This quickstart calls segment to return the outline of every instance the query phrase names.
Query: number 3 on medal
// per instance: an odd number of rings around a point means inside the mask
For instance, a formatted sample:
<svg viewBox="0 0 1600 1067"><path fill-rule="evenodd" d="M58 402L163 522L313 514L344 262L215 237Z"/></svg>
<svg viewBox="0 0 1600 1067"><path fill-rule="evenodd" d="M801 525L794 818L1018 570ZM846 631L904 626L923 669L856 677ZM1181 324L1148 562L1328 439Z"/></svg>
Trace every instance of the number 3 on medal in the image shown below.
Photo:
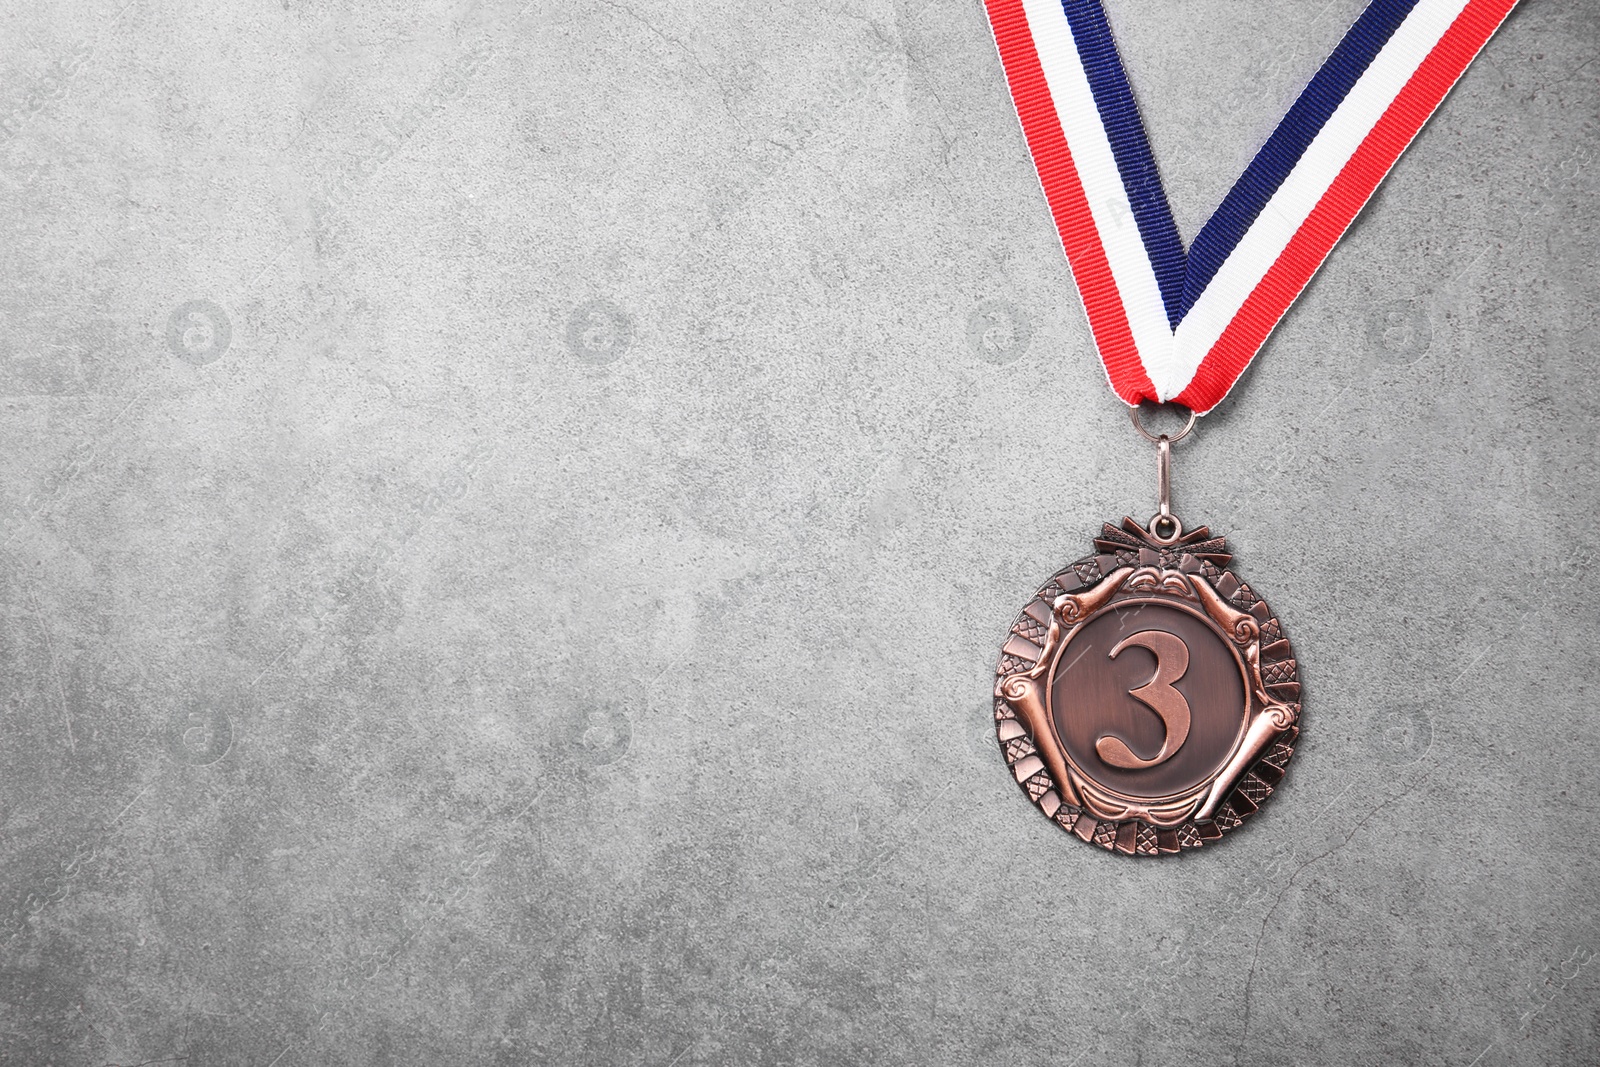
<svg viewBox="0 0 1600 1067"><path fill-rule="evenodd" d="M1113 660L1128 646L1144 647L1156 657L1156 672L1148 683L1128 691L1130 695L1147 706L1161 718L1166 731L1165 740L1157 754L1149 759L1142 759L1130 750L1122 739L1106 734L1096 741L1096 751L1107 764L1124 769L1150 768L1171 758L1184 743L1190 730L1191 712L1185 696L1172 686L1185 675L1189 665L1190 654L1186 644L1176 635L1164 631L1148 630L1133 634L1119 642L1108 654Z"/></svg>

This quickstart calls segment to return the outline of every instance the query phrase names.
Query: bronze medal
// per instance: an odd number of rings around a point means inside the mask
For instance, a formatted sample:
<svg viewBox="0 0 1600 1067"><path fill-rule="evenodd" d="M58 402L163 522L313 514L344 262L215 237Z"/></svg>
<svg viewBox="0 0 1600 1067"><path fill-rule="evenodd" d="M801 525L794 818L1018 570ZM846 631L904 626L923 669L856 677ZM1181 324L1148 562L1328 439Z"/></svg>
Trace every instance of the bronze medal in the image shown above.
<svg viewBox="0 0 1600 1067"><path fill-rule="evenodd" d="M1237 827L1267 799L1282 778L1297 738L1302 698L1297 665L1282 625L1259 594L1232 572L1226 542L1203 527L1188 532L1171 513L1169 499L1170 445L1177 437L1155 437L1159 450L1161 511L1144 527L1130 517L1105 526L1093 542L1095 551L1054 575L1021 610L1001 651L994 690L997 738L1012 775L1035 805L1056 823L1088 843L1127 854L1156 855L1201 847Z"/></svg>
<svg viewBox="0 0 1600 1067"><path fill-rule="evenodd" d="M1299 95L1214 212L1185 247L1101 0L984 0L1001 64L1108 383L1159 452L1160 510L1148 523L1105 524L1091 554L1056 574L1022 610L1003 648L993 693L997 735L1012 776L1046 815L1087 842L1128 854L1174 853L1218 839L1251 815L1279 783L1298 737L1302 692L1297 664L1277 617L1231 569L1226 543L1203 528L1187 531L1172 513L1168 493L1171 445L1224 401L1377 186L1518 0L1464 0L1452 6L1370 3ZM1139 424L1139 404L1183 407L1190 417L1180 434L1156 437Z"/></svg>

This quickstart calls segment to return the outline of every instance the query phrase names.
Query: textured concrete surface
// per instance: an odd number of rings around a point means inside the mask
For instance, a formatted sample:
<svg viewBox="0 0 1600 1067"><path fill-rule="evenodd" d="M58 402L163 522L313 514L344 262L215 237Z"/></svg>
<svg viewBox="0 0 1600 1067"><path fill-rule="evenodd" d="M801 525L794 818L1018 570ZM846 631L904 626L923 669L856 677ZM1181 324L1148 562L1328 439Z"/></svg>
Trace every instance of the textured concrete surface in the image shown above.
<svg viewBox="0 0 1600 1067"><path fill-rule="evenodd" d="M0 17L0 648L0 1061L9 1064L1396 1064L1587 1064L1600 1057L1600 926L1596 920L1596 356L1600 18L1590 0L1527 0L1413 148L1229 402L1177 453L1177 510L1233 536L1244 568L1289 624L1309 686L1305 737L1284 787L1251 825L1213 850L1157 864L1092 852L1040 818L1008 779L988 727L989 672L1014 611L1106 519L1153 510L1153 457L1103 385L976 0L869 0L830 7L709 2L87 3L11 4ZM1110 3L1183 231L1191 236L1358 6L1356 0Z"/></svg>

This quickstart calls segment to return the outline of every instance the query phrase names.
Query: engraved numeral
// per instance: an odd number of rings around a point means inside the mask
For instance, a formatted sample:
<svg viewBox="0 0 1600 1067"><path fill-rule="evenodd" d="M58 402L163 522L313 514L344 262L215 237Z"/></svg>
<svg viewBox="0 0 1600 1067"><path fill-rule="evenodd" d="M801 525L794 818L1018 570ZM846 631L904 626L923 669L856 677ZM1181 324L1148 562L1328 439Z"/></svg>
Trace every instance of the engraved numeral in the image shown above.
<svg viewBox="0 0 1600 1067"><path fill-rule="evenodd" d="M1142 686L1129 690L1129 694L1147 706L1161 718L1166 731L1165 740L1156 755L1146 760L1133 753L1122 739L1104 734L1096 741L1096 751L1107 764L1124 769L1141 769L1155 766L1171 758L1184 743L1190 730L1191 712L1185 697L1172 686L1185 675L1189 665L1190 651L1180 637L1164 631L1148 630L1133 634L1119 642L1108 654L1113 660L1129 645L1145 648L1156 656L1156 670L1150 681Z"/></svg>

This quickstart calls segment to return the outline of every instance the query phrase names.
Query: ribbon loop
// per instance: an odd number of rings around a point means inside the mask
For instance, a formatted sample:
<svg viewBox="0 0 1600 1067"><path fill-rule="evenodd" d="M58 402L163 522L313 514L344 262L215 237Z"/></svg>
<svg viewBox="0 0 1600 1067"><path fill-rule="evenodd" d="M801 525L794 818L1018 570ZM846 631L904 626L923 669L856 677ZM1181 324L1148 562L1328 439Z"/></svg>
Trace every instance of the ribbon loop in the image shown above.
<svg viewBox="0 0 1600 1067"><path fill-rule="evenodd" d="M1125 403L1176 401L1204 415L1225 397L1394 163L1519 0L1372 0L1294 103L1187 251L1183 248L1131 90L1099 0L986 0L990 21L1018 114L1110 383Z"/></svg>

